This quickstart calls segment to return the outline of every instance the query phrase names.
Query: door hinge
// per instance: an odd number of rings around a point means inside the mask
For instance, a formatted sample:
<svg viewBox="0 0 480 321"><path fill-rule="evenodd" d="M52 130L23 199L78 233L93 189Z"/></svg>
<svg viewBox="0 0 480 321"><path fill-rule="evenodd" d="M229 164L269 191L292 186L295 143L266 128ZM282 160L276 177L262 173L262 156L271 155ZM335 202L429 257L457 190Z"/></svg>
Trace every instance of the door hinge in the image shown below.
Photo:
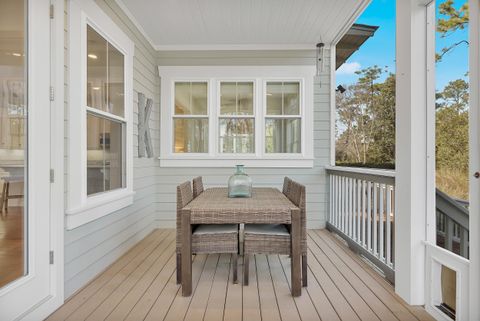
<svg viewBox="0 0 480 321"><path fill-rule="evenodd" d="M52 3L50 6L50 10L49 15L50 15L50 19L54 19L54 6Z"/></svg>
<svg viewBox="0 0 480 321"><path fill-rule="evenodd" d="M54 101L55 99L55 91L53 86L50 86L50 101Z"/></svg>
<svg viewBox="0 0 480 321"><path fill-rule="evenodd" d="M54 169L50 169L50 183L54 183L55 176Z"/></svg>
<svg viewBox="0 0 480 321"><path fill-rule="evenodd" d="M54 251L50 251L49 254L49 262L52 266L54 263Z"/></svg>

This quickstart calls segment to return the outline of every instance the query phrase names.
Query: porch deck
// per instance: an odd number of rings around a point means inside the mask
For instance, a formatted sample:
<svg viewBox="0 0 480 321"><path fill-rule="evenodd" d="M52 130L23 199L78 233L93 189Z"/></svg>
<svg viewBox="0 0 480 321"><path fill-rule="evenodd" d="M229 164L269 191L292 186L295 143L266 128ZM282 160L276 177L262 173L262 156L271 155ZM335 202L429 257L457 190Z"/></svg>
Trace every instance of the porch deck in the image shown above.
<svg viewBox="0 0 480 321"><path fill-rule="evenodd" d="M309 284L300 297L294 299L289 293L289 257L274 255L269 256L257 255L250 265L250 285L242 288L240 272L240 283L235 285L231 283L230 255L196 255L193 261L193 296L181 297L180 286L175 284L175 230L156 230L138 244L59 308L48 320L218 320L355 320L434 320L420 307L407 306L394 292L393 287L358 257L326 230L309 230Z"/></svg>

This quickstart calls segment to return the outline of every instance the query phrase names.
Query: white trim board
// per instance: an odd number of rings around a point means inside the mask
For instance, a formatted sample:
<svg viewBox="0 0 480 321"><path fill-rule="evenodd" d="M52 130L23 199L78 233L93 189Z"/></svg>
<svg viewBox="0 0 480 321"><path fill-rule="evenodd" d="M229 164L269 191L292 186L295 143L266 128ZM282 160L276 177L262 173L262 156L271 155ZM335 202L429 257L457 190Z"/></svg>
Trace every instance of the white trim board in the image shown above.
<svg viewBox="0 0 480 321"><path fill-rule="evenodd" d="M70 100L68 108L68 119L78 121L69 121L69 148L68 158L69 170L68 201L66 213L66 226L68 230L87 223L125 207L133 204L133 71L134 43L130 39L93 0L70 0L69 31L70 47L69 78ZM87 69L86 62L87 50L86 45L87 37L85 28L87 24L113 45L124 55L124 81L125 91L124 102L125 140L124 144L125 152L125 187L103 193L87 196L87 131L86 116L89 109L86 105L86 85ZM118 117L108 115L110 119L117 119Z"/></svg>

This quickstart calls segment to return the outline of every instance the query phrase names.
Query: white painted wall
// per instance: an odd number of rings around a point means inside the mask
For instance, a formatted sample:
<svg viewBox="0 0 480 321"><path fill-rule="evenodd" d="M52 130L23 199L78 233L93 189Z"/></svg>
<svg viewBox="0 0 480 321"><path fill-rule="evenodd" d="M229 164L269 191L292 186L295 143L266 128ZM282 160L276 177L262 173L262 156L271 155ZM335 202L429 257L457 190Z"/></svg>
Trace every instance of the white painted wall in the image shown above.
<svg viewBox="0 0 480 321"><path fill-rule="evenodd" d="M97 3L126 34L135 44L133 96L134 104L134 180L133 187L136 192L133 205L117 212L72 230L65 232L65 297L67 298L101 272L123 254L131 247L147 235L155 226L154 221L156 217L156 204L154 200L156 186L155 182L158 163L157 159L138 158L137 139L137 93L142 92L148 97L154 99L154 109L152 113L150 125L155 151L158 156L159 144L159 98L159 83L154 50L123 13L113 0L98 0ZM65 33L68 40L68 1L67 3ZM65 115L68 115L68 97L65 96ZM65 151L68 151L68 134L65 135ZM69 119L65 119L65 132L68 133ZM66 58L69 54L67 41L65 51ZM65 171L65 179L68 180L68 167ZM66 64L64 73L68 74L68 68ZM68 82L64 86L68 94ZM64 162L68 165L68 154Z"/></svg>

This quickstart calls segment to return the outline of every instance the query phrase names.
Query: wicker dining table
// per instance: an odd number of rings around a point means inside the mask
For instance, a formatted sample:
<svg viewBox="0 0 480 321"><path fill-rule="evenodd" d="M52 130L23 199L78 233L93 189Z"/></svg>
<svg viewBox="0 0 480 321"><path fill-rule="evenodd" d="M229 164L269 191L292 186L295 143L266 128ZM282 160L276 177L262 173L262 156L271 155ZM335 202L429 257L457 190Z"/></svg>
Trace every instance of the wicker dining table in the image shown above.
<svg viewBox="0 0 480 321"><path fill-rule="evenodd" d="M292 246L291 259L291 288L292 296L301 296L301 255L300 250L301 230L300 209L293 204L282 192L274 188L253 188L252 197L248 198L229 198L227 188L209 188L182 209L182 237L181 274L182 296L188 296L192 295L192 255L191 248L192 226L198 224L291 224L291 242Z"/></svg>

